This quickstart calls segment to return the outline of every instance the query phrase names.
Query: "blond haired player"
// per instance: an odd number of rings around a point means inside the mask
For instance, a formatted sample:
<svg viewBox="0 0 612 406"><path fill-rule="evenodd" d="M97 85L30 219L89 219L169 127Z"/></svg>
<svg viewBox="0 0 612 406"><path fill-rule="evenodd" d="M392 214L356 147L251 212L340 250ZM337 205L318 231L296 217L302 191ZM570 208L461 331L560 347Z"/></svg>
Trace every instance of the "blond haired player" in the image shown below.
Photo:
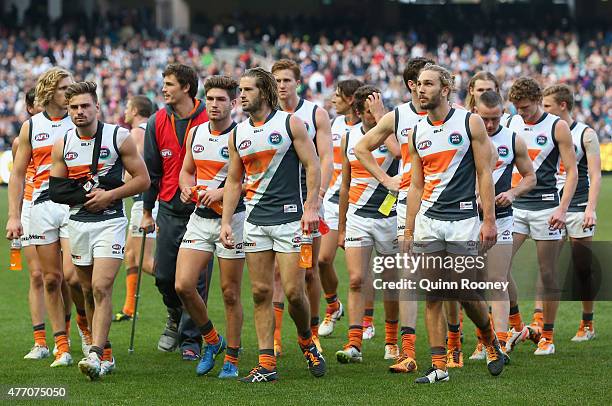
<svg viewBox="0 0 612 406"><path fill-rule="evenodd" d="M305 123L309 138L313 141L315 148L320 160L321 174L321 186L318 192L320 207L319 217L323 218L323 200L332 177L333 171L333 151L331 135L331 125L328 113L314 103L299 97L297 91L301 81L301 71L296 62L288 59L281 59L273 64L271 71L275 78L278 87L279 101L281 110L293 114ZM313 339L319 350L322 351L318 336L321 289L321 283L319 275L318 259L321 245L321 233L317 230L312 233L313 240L312 267L306 270L306 286L310 307L311 319L310 323ZM282 307L278 305L283 302L279 275L276 272L275 283L274 303L275 309L275 348L280 354L281 348L280 320L282 320ZM301 187L302 199L306 201L307 189L305 170L301 171Z"/></svg>
<svg viewBox="0 0 612 406"><path fill-rule="evenodd" d="M49 176L51 165L51 150L54 142L75 126L67 115L65 92L67 88L73 81L71 73L61 68L52 68L39 77L36 87L36 103L45 109L31 118L22 125L19 137L19 145L9 183L9 213L7 225L7 238L17 238L23 234L23 228L20 217L22 208L21 203L24 192L24 181L28 164L32 161L34 166L32 200L29 221L29 244L35 246L43 274L46 310L53 329L56 352L52 367L67 366L72 363L69 339L70 313L70 293L65 292L62 296L62 285L65 280L72 288L72 298L75 302L79 316L77 320L82 338L82 348L85 353L90 340L83 294L71 261L67 227L68 207L51 201L49 197Z"/></svg>

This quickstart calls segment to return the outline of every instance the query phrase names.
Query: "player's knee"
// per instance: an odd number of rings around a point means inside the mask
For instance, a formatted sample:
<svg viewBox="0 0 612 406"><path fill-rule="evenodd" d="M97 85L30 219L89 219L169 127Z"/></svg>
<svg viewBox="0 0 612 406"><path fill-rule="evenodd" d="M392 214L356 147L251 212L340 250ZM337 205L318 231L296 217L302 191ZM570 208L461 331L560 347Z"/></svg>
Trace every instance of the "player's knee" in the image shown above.
<svg viewBox="0 0 612 406"><path fill-rule="evenodd" d="M304 295L304 289L303 287L295 286L291 286L293 287L288 287L284 289L284 292L287 299L290 305L295 305L299 304L303 301Z"/></svg>
<svg viewBox="0 0 612 406"><path fill-rule="evenodd" d="M110 297L111 293L111 287L109 286L105 283L94 283L92 287L93 299L94 297L95 302L99 302L106 299Z"/></svg>
<svg viewBox="0 0 612 406"><path fill-rule="evenodd" d="M42 272L38 269L33 269L31 270L30 271L30 287L33 289L37 290L42 289L44 285Z"/></svg>
<svg viewBox="0 0 612 406"><path fill-rule="evenodd" d="M191 286L184 281L180 280L176 280L174 287L177 294L181 299L182 300L186 299L193 295L196 292L195 287Z"/></svg>
<svg viewBox="0 0 612 406"><path fill-rule="evenodd" d="M252 292L253 300L255 305L259 305L271 300L272 294L272 290L270 286L261 284L252 284Z"/></svg>
<svg viewBox="0 0 612 406"><path fill-rule="evenodd" d="M234 287L233 286L229 287L222 287L222 291L223 299L225 306L230 307L234 306L238 303L239 299L239 294L238 290Z"/></svg>
<svg viewBox="0 0 612 406"><path fill-rule="evenodd" d="M57 272L48 272L43 276L44 286L45 290L49 292L54 292L61 289L62 280L63 280L61 273Z"/></svg>
<svg viewBox="0 0 612 406"><path fill-rule="evenodd" d="M333 259L332 255L326 253L322 253L319 257L318 262L319 268L323 270L327 270L333 266Z"/></svg>
<svg viewBox="0 0 612 406"><path fill-rule="evenodd" d="M349 289L352 290L360 290L362 287L363 283L363 279L361 275L350 275L349 280Z"/></svg>

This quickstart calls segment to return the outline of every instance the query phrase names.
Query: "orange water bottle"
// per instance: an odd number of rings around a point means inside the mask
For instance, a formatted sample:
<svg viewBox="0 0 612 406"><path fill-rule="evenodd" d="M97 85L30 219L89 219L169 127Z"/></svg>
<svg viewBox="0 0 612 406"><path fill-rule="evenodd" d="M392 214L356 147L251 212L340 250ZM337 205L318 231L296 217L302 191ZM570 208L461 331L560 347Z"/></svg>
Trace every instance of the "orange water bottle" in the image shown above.
<svg viewBox="0 0 612 406"><path fill-rule="evenodd" d="M299 260L299 267L304 269L308 269L312 267L312 243L313 241L310 232L303 232L301 239L301 246Z"/></svg>
<svg viewBox="0 0 612 406"><path fill-rule="evenodd" d="M10 262L9 271L22 271L21 250L21 242L19 238L11 240L10 251Z"/></svg>

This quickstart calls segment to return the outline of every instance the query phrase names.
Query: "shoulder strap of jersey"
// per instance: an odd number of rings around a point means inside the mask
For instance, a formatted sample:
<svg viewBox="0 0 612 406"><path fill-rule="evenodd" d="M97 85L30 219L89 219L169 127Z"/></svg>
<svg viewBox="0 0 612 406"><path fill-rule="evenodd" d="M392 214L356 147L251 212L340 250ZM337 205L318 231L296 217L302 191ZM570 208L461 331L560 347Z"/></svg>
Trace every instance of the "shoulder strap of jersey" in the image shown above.
<svg viewBox="0 0 612 406"><path fill-rule="evenodd" d="M286 125L286 130L292 142L295 139L291 130L290 122L291 114L287 114L285 125Z"/></svg>
<svg viewBox="0 0 612 406"><path fill-rule="evenodd" d="M469 140L472 141L472 136L470 126L470 118L472 113L470 112L466 112L465 122L466 132Z"/></svg>
<svg viewBox="0 0 612 406"><path fill-rule="evenodd" d="M556 147L558 147L558 142L555 136L555 130L556 126L560 121L561 120L560 118L556 118L551 127L551 137ZM571 137L571 134L570 135Z"/></svg>
<svg viewBox="0 0 612 406"><path fill-rule="evenodd" d="M32 118L30 118L28 119L29 125L29 138L30 146L32 143L33 125L33 121Z"/></svg>
<svg viewBox="0 0 612 406"><path fill-rule="evenodd" d="M313 108L312 115L312 120L314 128L315 134L314 138L316 139L317 130L316 113L318 107L315 103ZM316 140L315 142L315 147L316 145Z"/></svg>
<svg viewBox="0 0 612 406"><path fill-rule="evenodd" d="M118 156L119 155L120 155L118 146L117 145L117 137L118 131L120 127L117 125L115 125L115 128L113 134L113 145Z"/></svg>
<svg viewBox="0 0 612 406"><path fill-rule="evenodd" d="M513 157L512 162L514 165L514 163L516 159L515 144L516 146L516 134L517 133L513 132L511 138L512 136L512 151Z"/></svg>
<svg viewBox="0 0 612 406"><path fill-rule="evenodd" d="M92 156L92 161L90 167L90 171L91 175L95 175L98 170L98 162L99 158L102 139L103 131L96 135L94 142L94 146ZM115 136L119 126L116 126L115 131L113 137ZM116 145L114 141L115 147L116 150Z"/></svg>
<svg viewBox="0 0 612 406"><path fill-rule="evenodd" d="M395 136L399 143L399 139L397 134L399 123L399 111L398 107L395 107L394 112L394 132Z"/></svg>
<svg viewBox="0 0 612 406"><path fill-rule="evenodd" d="M190 148L194 147L193 146L196 135L197 132L200 126L201 125L203 125L203 123L194 127L194 131L192 135L192 139L191 141ZM235 142L235 135L234 137L234 144Z"/></svg>

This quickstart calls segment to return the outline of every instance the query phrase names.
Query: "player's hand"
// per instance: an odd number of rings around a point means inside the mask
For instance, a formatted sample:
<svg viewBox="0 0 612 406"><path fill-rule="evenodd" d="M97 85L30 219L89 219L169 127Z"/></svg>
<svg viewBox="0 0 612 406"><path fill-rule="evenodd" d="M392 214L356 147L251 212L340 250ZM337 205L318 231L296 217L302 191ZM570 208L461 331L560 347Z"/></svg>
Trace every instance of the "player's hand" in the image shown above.
<svg viewBox="0 0 612 406"><path fill-rule="evenodd" d="M346 231L344 230L339 230L338 233L338 239L337 243L339 248L345 249L345 245Z"/></svg>
<svg viewBox="0 0 612 406"><path fill-rule="evenodd" d="M91 192L86 195L87 200L84 205L85 209L92 213L96 213L101 211L105 209L111 205L113 201L113 194L109 191L97 188L94 188Z"/></svg>
<svg viewBox="0 0 612 406"><path fill-rule="evenodd" d="M483 221L480 231L481 252L485 252L495 245L497 237L497 230L495 222L487 221Z"/></svg>
<svg viewBox="0 0 612 406"><path fill-rule="evenodd" d="M309 206L305 206L303 215L301 219L301 223L302 231L308 233L312 233L318 230L319 218L318 211L319 210Z"/></svg>
<svg viewBox="0 0 612 406"><path fill-rule="evenodd" d="M377 122L383 117L386 112L382 98L382 94L376 92L368 96L367 100L369 105L369 109L371 113L374 117Z"/></svg>
<svg viewBox="0 0 612 406"><path fill-rule="evenodd" d="M7 222L6 229L7 233L6 234L6 239L11 240L19 238L23 235L23 229L21 221L19 218L9 218Z"/></svg>
<svg viewBox="0 0 612 406"><path fill-rule="evenodd" d="M144 210L143 209L143 213L139 230L144 232L146 233L150 233L154 231L156 226L155 222L152 215L148 211Z"/></svg>
<svg viewBox="0 0 612 406"><path fill-rule="evenodd" d="M225 248L232 249L234 248L235 244L235 239L234 241L231 225L227 224L222 224L220 231L220 239Z"/></svg>
<svg viewBox="0 0 612 406"><path fill-rule="evenodd" d="M401 182L401 175L397 175L395 176L386 178L383 182L383 186L389 190L391 192L398 192Z"/></svg>
<svg viewBox="0 0 612 406"><path fill-rule="evenodd" d="M584 229L589 229L595 226L597 221L596 219L596 215L595 211L587 207L584 213L584 217L582 227Z"/></svg>
<svg viewBox="0 0 612 406"><path fill-rule="evenodd" d="M499 194L495 197L495 202L496 206L501 207L507 207L511 205L515 199L515 196L511 189L507 191Z"/></svg>
<svg viewBox="0 0 612 406"><path fill-rule="evenodd" d="M216 202L222 201L223 197L223 189L211 189L205 191L201 193L198 199L199 203L208 206Z"/></svg>
<svg viewBox="0 0 612 406"><path fill-rule="evenodd" d="M413 232L409 231L405 231L403 236L400 240L400 248L401 252L408 255L412 255L413 253L413 247L414 237Z"/></svg>
<svg viewBox="0 0 612 406"><path fill-rule="evenodd" d="M553 213L549 220L549 224L551 229L554 230L561 230L565 228L566 222L566 211L559 207L553 212Z"/></svg>
<svg viewBox="0 0 612 406"><path fill-rule="evenodd" d="M184 203L187 204L191 202L193 193L191 187L185 187L181 188L180 200Z"/></svg>

